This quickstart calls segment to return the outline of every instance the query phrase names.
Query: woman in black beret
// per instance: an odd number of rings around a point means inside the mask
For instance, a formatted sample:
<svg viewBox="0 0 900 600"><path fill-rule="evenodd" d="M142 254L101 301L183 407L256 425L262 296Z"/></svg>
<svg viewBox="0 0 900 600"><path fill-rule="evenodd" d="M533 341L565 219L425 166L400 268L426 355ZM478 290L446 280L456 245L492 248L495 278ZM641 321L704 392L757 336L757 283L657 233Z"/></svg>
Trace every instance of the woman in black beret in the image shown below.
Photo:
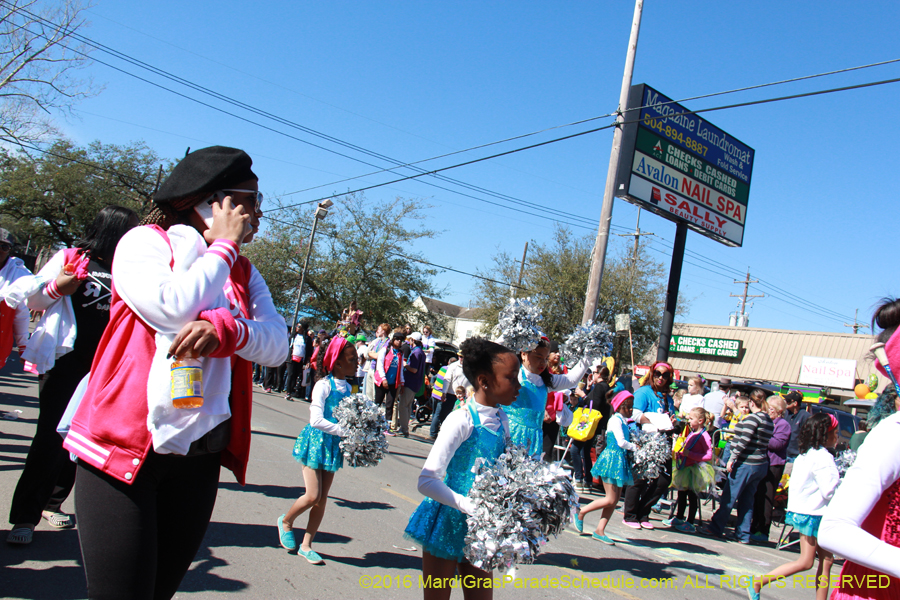
<svg viewBox="0 0 900 600"><path fill-rule="evenodd" d="M249 454L252 389L251 361L275 367L285 361L288 346L285 321L276 311L264 280L239 250L258 232L261 196L248 154L236 148L210 147L185 156L154 196L154 208L141 224L123 237L116 249L113 276L115 283L109 319L92 365L90 383L71 424L64 446L79 457L76 479L76 515L90 598L170 598L175 594L202 541L214 507L221 465L231 470L243 486ZM187 359L199 360L200 387L192 377L185 392L178 393L182 370L174 369ZM183 396L202 396L202 406L184 406Z"/></svg>

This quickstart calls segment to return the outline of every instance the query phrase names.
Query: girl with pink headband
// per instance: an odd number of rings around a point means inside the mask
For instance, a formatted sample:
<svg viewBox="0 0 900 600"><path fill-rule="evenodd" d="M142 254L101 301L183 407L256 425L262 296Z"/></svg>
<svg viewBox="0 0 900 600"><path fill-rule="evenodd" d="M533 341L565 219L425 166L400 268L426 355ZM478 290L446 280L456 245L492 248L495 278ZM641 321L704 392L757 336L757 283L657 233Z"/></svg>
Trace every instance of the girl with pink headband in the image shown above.
<svg viewBox="0 0 900 600"><path fill-rule="evenodd" d="M605 489L605 496L583 507L575 520L575 527L579 533L583 533L585 515L602 508L601 517L596 529L592 534L592 538L609 545L614 545L614 540L605 534L605 528L616 507L623 487L633 483L631 470L625 452L637 450L637 446L631 442L626 420L632 416L633 396L629 391L619 391L610 402L614 415L608 420L606 446L591 471L592 476L601 478Z"/></svg>
<svg viewBox="0 0 900 600"><path fill-rule="evenodd" d="M826 600L829 590L829 576L833 560L833 554L819 545L817 539L819 526L826 508L840 481L839 474L832 455L828 449L836 445L838 437L838 422L834 415L819 413L809 418L802 426L798 438L800 453L793 465L785 523L793 525L800 535L800 558L780 566L758 579L747 589L750 600L759 600L762 586L812 568L818 554L819 564L816 573L816 600Z"/></svg>
<svg viewBox="0 0 900 600"><path fill-rule="evenodd" d="M339 444L344 432L331 414L342 398L351 394L351 388L345 378L355 374L357 363L356 349L343 336L335 336L331 341L317 371L317 381L313 389L310 410L310 423L303 429L294 446L293 456L301 464L306 493L295 501L287 513L277 518L280 545L289 550L295 550L311 564L324 564L321 556L310 547L324 515L328 494L336 471L343 466L343 456ZM308 509L310 511L308 524L301 544L297 544L293 529L293 521Z"/></svg>

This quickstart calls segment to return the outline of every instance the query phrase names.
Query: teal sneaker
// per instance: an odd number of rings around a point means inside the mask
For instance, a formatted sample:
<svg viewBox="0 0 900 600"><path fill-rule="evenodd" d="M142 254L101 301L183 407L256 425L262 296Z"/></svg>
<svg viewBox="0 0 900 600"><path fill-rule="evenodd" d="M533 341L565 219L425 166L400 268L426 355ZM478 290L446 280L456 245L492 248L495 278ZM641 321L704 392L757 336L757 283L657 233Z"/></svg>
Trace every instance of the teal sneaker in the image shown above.
<svg viewBox="0 0 900 600"><path fill-rule="evenodd" d="M276 524L279 532L279 540L282 547L288 550L293 550L297 549L297 542L296 542L293 530L287 531L283 528L283 521L285 514L278 517Z"/></svg>
<svg viewBox="0 0 900 600"><path fill-rule="evenodd" d="M758 532L750 535L750 541L757 543L768 543L769 539L767 535Z"/></svg>
<svg viewBox="0 0 900 600"><path fill-rule="evenodd" d="M599 535L596 533L592 533L592 538L597 540L608 545L616 545L613 539L606 535Z"/></svg>
<svg viewBox="0 0 900 600"><path fill-rule="evenodd" d="M679 522L674 525L674 529L681 532L686 533L695 533L696 529L694 525L690 523L686 522Z"/></svg>
<svg viewBox="0 0 900 600"><path fill-rule="evenodd" d="M680 519L672 517L674 518L666 519L662 521L662 525L666 527L674 527L680 524L684 523L684 521Z"/></svg>
<svg viewBox="0 0 900 600"><path fill-rule="evenodd" d="M583 534L583 525L584 527L583 519L581 519L576 516L574 519L574 523L575 527L579 534Z"/></svg>
<svg viewBox="0 0 900 600"><path fill-rule="evenodd" d="M324 564L324 561L318 553L313 550L305 551L301 548L298 548L298 554L306 559L309 563L318 565L319 564Z"/></svg>

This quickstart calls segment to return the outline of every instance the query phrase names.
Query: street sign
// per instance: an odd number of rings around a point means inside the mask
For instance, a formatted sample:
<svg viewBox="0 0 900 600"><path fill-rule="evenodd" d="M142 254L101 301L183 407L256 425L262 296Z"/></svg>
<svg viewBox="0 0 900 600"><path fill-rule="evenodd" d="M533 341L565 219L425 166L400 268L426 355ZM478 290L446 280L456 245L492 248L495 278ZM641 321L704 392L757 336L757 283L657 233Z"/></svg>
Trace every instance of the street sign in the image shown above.
<svg viewBox="0 0 900 600"><path fill-rule="evenodd" d="M692 229L729 246L742 246L755 151L695 114L686 114L689 110L644 84L631 87L623 130L623 139L616 181L616 195L630 202L675 222L683 221Z"/></svg>

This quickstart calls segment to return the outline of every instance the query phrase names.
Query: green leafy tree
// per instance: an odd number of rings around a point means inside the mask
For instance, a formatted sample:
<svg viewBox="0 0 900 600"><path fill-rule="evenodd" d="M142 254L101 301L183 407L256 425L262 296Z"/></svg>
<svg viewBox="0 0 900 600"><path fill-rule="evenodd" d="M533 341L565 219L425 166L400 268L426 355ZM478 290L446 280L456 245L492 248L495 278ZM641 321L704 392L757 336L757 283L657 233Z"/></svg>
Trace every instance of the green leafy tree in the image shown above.
<svg viewBox="0 0 900 600"><path fill-rule="evenodd" d="M360 193L335 198L335 204L327 218L319 221L304 285L299 316L324 326L334 325L351 300L356 299L366 325L370 331L383 321L395 326L409 321L416 327L430 323L439 338L446 328L446 319L433 318L417 312L413 304L418 295L436 296L440 293L431 282L438 271L427 265L421 255L411 248L417 240L432 238L436 234L422 225L427 207L418 200L398 198L386 203L370 202ZM298 285L312 225L313 211L290 211L277 209L265 215L266 230L257 240L242 249L267 282L276 305L289 319L293 313Z"/></svg>
<svg viewBox="0 0 900 600"><path fill-rule="evenodd" d="M549 244L530 243L522 285L526 289L517 291L517 297L530 297L542 310L541 329L552 339L562 342L582 320L593 245L592 236L574 237L566 227L558 226ZM631 315L632 341L636 360L658 340L668 274L664 265L651 259L645 250L639 248L636 264L631 249L622 248L607 260L595 322L607 323L613 329L615 314L627 313ZM497 325L499 311L509 302L512 287L484 280L479 280L475 289L476 301L480 309L477 317L484 321L488 331ZM500 252L494 256L491 268L478 274L497 280L514 282L518 280L519 260L508 253ZM613 355L629 361L628 337L616 338ZM679 300L679 311L686 309L685 301Z"/></svg>
<svg viewBox="0 0 900 600"><path fill-rule="evenodd" d="M165 177L171 168L171 163L163 163L157 155L143 143L134 143L126 146L108 145L95 142L86 147L78 147L67 141L57 141L44 152L33 157L23 152L10 152L0 157L0 221L21 239L30 239L33 246L69 246L82 235L84 229L104 206L115 204L133 209L140 215L146 212L160 177Z"/></svg>

